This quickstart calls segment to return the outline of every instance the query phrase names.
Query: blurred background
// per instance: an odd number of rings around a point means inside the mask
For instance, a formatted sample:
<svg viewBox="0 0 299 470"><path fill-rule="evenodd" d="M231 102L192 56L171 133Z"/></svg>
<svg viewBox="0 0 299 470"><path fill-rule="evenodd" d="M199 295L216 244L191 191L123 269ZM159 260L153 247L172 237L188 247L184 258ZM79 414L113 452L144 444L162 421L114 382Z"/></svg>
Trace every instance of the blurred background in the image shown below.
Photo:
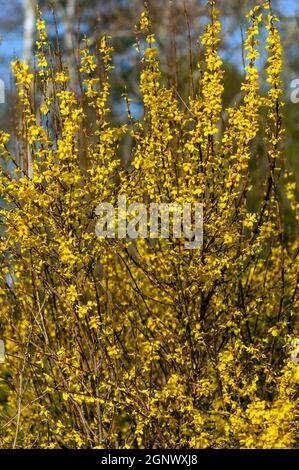
<svg viewBox="0 0 299 470"><path fill-rule="evenodd" d="M126 88L132 101L132 115L137 120L142 114L142 107L139 89L139 58L134 46L137 38L133 27L138 23L140 13L144 8L144 0L55 0L51 1L21 0L0 0L1 13L0 18L0 79L4 81L6 93L6 103L0 105L0 129L9 130L13 124L9 115L13 101L13 82L10 70L10 61L18 57L31 62L36 40L36 7L38 2L48 26L49 36L55 40L55 18L57 23L61 47L64 52L64 59L75 78L78 61L78 47L82 47L85 34L93 44L99 36L106 33L112 37L111 41L114 48L114 61L115 69L112 73L112 94L111 98L112 118L116 123L127 119L126 105L122 95ZM196 82L200 72L196 65L203 53L197 39L203 32L208 19L206 1L202 0L149 0L148 5L151 13L153 30L156 34L161 55L161 62L166 83L173 87L183 101L196 87ZM298 34L299 8L297 0L273 0L273 8L281 20L280 27L284 51L284 74L285 124L287 131L287 143L286 150L288 167L293 170L299 184L299 163L298 159L299 137L299 105L291 102L291 81L299 77L299 55ZM226 71L224 101L225 106L233 105L242 99L239 89L243 74L243 65L242 40L247 25L245 19L246 12L257 2L246 0L219 0L218 5L223 26L221 47L221 53ZM124 160L128 160L130 155L130 141L124 143L122 151ZM189 79L190 62L193 70L193 82ZM260 62L261 70L266 60L262 54ZM190 61L190 45L192 52L192 60Z"/></svg>

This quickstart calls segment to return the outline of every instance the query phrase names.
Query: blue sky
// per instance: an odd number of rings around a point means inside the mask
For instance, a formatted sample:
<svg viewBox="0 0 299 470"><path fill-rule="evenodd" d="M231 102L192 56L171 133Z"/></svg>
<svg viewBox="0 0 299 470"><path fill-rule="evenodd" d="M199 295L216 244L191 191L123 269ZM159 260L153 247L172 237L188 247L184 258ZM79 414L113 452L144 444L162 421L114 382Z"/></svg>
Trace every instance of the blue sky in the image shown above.
<svg viewBox="0 0 299 470"><path fill-rule="evenodd" d="M293 14L297 9L298 11L298 0L280 0L279 4L281 9L285 9L283 10L288 14Z"/></svg>
<svg viewBox="0 0 299 470"><path fill-rule="evenodd" d="M0 24L1 29L0 32L0 78L7 84L9 83L10 71L10 61L17 56L15 55L22 56L22 25L16 25L17 27L12 28L11 31L6 31L6 27L3 27L2 23L5 25L6 18L8 23L12 20L14 22L22 13L22 2L19 0L15 0L11 3L6 0L0 0L1 23ZM13 10L15 15L11 19L12 11L12 3L14 8Z"/></svg>
<svg viewBox="0 0 299 470"><path fill-rule="evenodd" d="M0 36L1 40L0 45L0 79L4 80L6 87L9 83L11 74L10 69L10 61L14 59L17 56L22 58L22 25L20 21L13 30L7 32L3 25L0 31ZM8 22L15 19L11 17L13 11L16 18L22 15L22 0L11 0L11 2L4 0L0 0L1 20L5 25L5 19L6 17ZM283 11L285 15L291 16L299 12L299 7L298 0L277 0L275 2L279 9ZM240 36L238 33L235 38L232 38L232 45L235 41L239 44L240 40ZM236 56L236 60L239 61L239 57ZM0 28L2 23L0 21Z"/></svg>

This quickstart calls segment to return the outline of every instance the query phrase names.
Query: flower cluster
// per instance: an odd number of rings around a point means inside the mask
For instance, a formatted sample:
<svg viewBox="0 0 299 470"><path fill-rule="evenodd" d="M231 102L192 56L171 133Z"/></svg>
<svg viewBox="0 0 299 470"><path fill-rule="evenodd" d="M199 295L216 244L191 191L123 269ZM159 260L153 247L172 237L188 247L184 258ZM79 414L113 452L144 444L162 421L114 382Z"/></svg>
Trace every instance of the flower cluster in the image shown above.
<svg viewBox="0 0 299 470"><path fill-rule="evenodd" d="M139 122L132 117L129 97L125 95L130 121L119 126L111 119L110 82L112 48L105 36L92 49L86 40L80 54L78 88L71 87L69 74L48 40L44 21L38 17L37 68L35 77L28 64L12 63L19 97L19 128L12 137L19 143L14 151L7 133L0 131L0 153L8 165L0 167L0 188L5 204L1 209L0 254L0 321L8 357L0 372L0 447L85 448L237 448L297 447L298 443L298 366L290 360L290 349L297 330L296 316L299 306L299 270L298 205L293 177L284 168L281 82L282 54L277 22L269 1L257 5L247 14L248 28L244 43L246 67L241 88L242 102L224 111L222 102L224 69L218 49L222 34L215 0L208 0L210 20L200 41L205 53L199 67L203 71L193 94L184 103L173 88L165 85L159 61L159 50L147 11L142 13L137 48L141 55L140 85L144 114ZM95 237L96 208L100 202L115 203L122 192L130 203L204 203L204 245L198 250L184 250L184 239L103 239ZM254 145L261 134L266 144L261 181L254 178L249 167L257 158L258 147ZM261 86L257 63L262 45L267 53L267 91ZM132 140L132 156L128 168L121 158L121 144L124 137ZM285 204L296 222L295 236L288 236L283 217ZM252 192L260 196L254 205L249 203ZM261 29L267 33L266 44L261 39Z"/></svg>

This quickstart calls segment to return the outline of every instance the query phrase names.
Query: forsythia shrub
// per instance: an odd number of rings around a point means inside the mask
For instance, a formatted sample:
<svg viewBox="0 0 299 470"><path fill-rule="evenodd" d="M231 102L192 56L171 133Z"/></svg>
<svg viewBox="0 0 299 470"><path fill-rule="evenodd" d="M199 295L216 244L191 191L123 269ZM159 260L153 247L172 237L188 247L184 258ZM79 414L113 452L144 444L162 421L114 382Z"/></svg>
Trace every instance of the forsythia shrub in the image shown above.
<svg viewBox="0 0 299 470"><path fill-rule="evenodd" d="M210 21L201 40L205 53L196 95L184 102L173 89L164 86L155 41L147 11L141 16L137 48L141 56L140 86L145 114L140 122L132 117L127 96L129 123L115 127L109 117L110 74L112 49L106 36L101 39L94 54L86 40L78 73L78 90L70 90L68 72L49 41L43 20L38 17L37 69L34 73L26 63L12 63L20 100L16 110L19 126L12 138L18 151L13 151L8 133L0 132L2 162L0 186L5 205L1 211L0 266L1 328L6 344L6 363L1 366L0 399L0 447L141 448L294 448L298 443L298 366L290 360L291 341L296 337L296 316L299 306L299 241L297 227L299 216L294 184L284 162L281 79L282 53L276 19L267 0L248 13L249 26L245 41L246 65L242 103L227 110L227 122L223 124L223 64L218 52L221 27L214 0L209 1ZM201 249L185 250L183 239L103 239L95 237L96 208L100 202L116 203L119 194L125 194L128 202L203 202L204 215L204 240ZM257 157L253 142L261 135L266 144L264 181L254 178L249 166ZM121 140L127 133L133 140L132 169L128 169L120 160ZM260 53L260 42L267 52L267 87L263 84L256 63ZM295 228L290 232L284 221L284 208L287 203ZM266 30L266 45L260 40Z"/></svg>

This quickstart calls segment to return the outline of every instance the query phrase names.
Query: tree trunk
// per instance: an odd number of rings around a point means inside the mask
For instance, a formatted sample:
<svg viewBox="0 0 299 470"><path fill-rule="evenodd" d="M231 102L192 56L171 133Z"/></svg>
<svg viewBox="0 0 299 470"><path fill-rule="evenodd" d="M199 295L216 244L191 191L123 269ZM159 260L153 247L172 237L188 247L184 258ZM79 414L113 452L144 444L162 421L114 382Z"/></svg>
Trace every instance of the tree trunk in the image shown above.
<svg viewBox="0 0 299 470"><path fill-rule="evenodd" d="M36 0L23 0L24 18L24 29L23 42L24 40L23 49L23 60L29 63L31 60L32 51L34 42L34 36L36 17Z"/></svg>

